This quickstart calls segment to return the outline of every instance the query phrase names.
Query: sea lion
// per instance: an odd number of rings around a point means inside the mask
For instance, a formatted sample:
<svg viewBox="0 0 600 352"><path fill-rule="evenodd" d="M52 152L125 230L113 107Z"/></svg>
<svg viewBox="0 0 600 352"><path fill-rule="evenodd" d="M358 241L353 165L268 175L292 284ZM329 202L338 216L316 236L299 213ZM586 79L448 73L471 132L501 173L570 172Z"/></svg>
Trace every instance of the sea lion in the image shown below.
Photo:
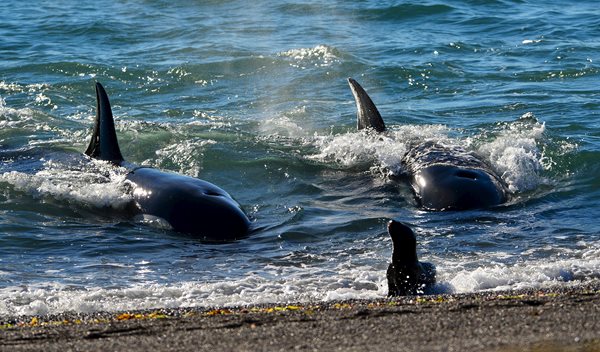
<svg viewBox="0 0 600 352"><path fill-rule="evenodd" d="M423 262L419 262L416 249L417 242L414 232L406 225L397 221L391 220L388 224L388 232L392 239L393 245L392 260L387 269L388 291L388 296L394 296L415 295L421 293L435 283L436 270L434 264Z"/></svg>

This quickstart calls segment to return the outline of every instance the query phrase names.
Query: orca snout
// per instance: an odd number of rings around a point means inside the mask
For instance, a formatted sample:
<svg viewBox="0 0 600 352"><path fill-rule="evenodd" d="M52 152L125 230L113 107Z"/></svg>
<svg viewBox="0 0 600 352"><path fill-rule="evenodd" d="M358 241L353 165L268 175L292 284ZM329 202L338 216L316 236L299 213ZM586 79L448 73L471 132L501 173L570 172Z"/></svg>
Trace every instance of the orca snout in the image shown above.
<svg viewBox="0 0 600 352"><path fill-rule="evenodd" d="M506 199L507 195L505 189L500 181L485 170L476 168L463 167L452 165L438 164L423 168L415 174L412 184L418 199L423 207L430 210L453 210L482 208L502 204Z"/></svg>

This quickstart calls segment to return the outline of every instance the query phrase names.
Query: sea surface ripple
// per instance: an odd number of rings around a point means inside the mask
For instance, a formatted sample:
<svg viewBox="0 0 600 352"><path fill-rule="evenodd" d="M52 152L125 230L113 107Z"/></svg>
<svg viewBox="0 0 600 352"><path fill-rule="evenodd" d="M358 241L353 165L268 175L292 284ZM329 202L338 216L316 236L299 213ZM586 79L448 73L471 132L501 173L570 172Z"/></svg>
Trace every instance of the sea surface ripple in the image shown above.
<svg viewBox="0 0 600 352"><path fill-rule="evenodd" d="M164 1L160 0L27 2L6 0L0 6L0 315L106 311L167 307L216 306L381 297L387 294L385 275L392 244L384 229L391 218L409 223L418 235L420 257L438 265L438 283L430 293L467 292L580 284L600 279L600 117L600 14L594 1L565 2L520 0L400 1ZM111 97L121 149L127 161L202 178L221 186L240 202L253 219L254 232L247 239L225 244L205 243L130 219L124 211L131 200L122 170L87 160L82 154L89 140L95 109L94 82L102 82ZM410 144L423 139L463 147L485 159L510 187L511 202L491 209L457 212L427 212L418 208L408 185L397 178L403 171L400 161ZM355 77L372 96L391 131L381 137L355 130L355 105L345 78Z"/></svg>

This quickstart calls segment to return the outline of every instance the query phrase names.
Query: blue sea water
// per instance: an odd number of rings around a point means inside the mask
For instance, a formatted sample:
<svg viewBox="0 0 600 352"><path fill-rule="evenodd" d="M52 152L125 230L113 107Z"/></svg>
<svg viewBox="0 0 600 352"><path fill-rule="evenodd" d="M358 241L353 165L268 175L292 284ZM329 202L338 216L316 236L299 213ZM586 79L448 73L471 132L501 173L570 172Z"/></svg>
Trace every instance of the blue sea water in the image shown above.
<svg viewBox="0 0 600 352"><path fill-rule="evenodd" d="M600 13L596 2L480 0L434 1L172 1L144 0L79 2L74 0L27 2L8 0L0 3L0 315L31 314L167 307L214 306L380 297L387 295L385 275L392 244L384 229L388 218L408 222L418 235L420 257L437 265L438 283L432 293L467 292L582 284L600 278L600 93ZM235 197L253 218L255 231L246 239L224 244L205 243L126 217L122 211L131 200L122 173L100 162L91 162L81 155L90 137L95 108L94 82L102 82L111 97L122 152L128 161L198 177L219 185ZM427 212L417 206L409 186L393 177L403 172L400 160L411 142L428 139L465 147L483 158L500 174L511 190L511 202L492 209L456 212ZM345 78L357 78L376 103L391 131L382 137L355 131L355 105Z"/></svg>

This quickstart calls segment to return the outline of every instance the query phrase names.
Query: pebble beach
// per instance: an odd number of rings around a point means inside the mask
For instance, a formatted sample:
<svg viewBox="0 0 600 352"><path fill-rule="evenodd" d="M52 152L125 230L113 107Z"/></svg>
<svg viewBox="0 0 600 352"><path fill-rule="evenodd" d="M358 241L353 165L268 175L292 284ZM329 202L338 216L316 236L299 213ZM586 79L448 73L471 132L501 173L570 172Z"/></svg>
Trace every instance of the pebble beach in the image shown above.
<svg viewBox="0 0 600 352"><path fill-rule="evenodd" d="M263 305L256 306L201 309L164 309L140 311L85 314L67 313L50 316L23 316L3 319L0 323L0 351L90 351L94 350L167 351L189 350L208 351L283 351L297 350L318 351L600 351L600 284L580 287L537 290L448 295L417 296L372 300L357 300L307 304Z"/></svg>

